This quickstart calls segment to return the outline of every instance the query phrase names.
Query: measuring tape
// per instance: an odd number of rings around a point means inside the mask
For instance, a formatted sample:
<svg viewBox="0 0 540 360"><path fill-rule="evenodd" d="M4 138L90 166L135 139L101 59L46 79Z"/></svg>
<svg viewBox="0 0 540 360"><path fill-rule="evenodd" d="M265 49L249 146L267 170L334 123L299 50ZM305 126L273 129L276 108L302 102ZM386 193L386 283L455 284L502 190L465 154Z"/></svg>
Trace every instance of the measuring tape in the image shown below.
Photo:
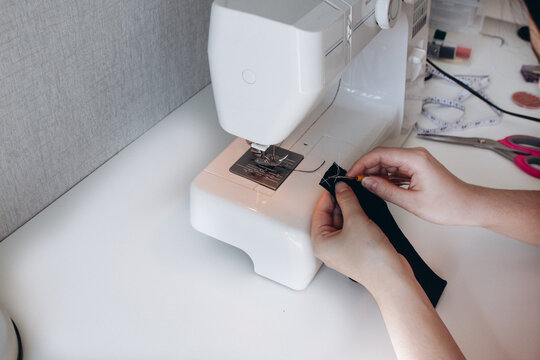
<svg viewBox="0 0 540 360"><path fill-rule="evenodd" d="M460 131L483 126L492 126L500 123L502 119L502 112L490 106L496 116L472 122L465 122L465 107L462 102L470 97L471 93L465 89L454 99L449 99L438 97L427 97L422 99L422 114L436 126L435 128L425 128L416 123L415 126L418 134L435 134L450 131ZM488 87L490 81L488 75L458 75L457 78L482 95L484 98L489 99L483 90ZM456 120L449 121L442 120L430 111L428 105L432 104L438 105L442 107L448 107L455 108L463 112ZM426 66L426 72L436 77L455 84L452 80L431 66Z"/></svg>

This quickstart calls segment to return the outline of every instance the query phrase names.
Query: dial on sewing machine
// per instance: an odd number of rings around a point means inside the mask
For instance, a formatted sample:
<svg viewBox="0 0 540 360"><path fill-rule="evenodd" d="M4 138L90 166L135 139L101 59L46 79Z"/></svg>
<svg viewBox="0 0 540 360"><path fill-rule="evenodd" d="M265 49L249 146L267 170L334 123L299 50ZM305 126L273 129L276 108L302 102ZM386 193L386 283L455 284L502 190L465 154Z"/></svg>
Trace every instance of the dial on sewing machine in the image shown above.
<svg viewBox="0 0 540 360"><path fill-rule="evenodd" d="M239 137L198 175L191 185L191 223L197 230L242 249L252 258L255 272L294 289L304 289L314 277L321 264L313 255L310 238L310 227L312 211L321 193L318 183L323 172L309 172L324 163L331 165L334 161L348 167L362 154L390 137L398 146L420 109L419 100L405 101L406 96L420 92L422 87L427 34L429 0L407 1L402 5L400 0L215 0L212 7L208 50L213 91L220 125L227 131Z"/></svg>

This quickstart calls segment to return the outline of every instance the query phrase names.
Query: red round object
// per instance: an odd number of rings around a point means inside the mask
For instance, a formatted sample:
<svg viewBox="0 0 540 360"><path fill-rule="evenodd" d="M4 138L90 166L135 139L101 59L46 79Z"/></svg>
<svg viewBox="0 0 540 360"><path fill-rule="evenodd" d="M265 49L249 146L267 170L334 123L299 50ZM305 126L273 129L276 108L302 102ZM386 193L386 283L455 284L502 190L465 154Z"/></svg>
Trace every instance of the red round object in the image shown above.
<svg viewBox="0 0 540 360"><path fill-rule="evenodd" d="M536 95L525 92L517 92L512 95L512 99L515 104L522 107L529 109L536 109L540 108L540 97L536 96Z"/></svg>

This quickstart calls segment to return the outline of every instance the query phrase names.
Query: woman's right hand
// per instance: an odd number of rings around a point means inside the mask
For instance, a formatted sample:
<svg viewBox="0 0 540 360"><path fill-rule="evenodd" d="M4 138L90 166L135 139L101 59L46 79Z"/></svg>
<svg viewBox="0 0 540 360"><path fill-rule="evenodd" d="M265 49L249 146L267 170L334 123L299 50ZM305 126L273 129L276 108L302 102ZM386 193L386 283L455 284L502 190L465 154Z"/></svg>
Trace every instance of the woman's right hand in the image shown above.
<svg viewBox="0 0 540 360"><path fill-rule="evenodd" d="M475 186L465 183L453 175L424 148L413 148L409 149L377 147L357 160L348 172L347 176L371 175L363 179L362 184L365 188L387 201L391 202L424 219L434 223L446 225L476 225L472 211L471 201L475 201ZM396 175L410 177L410 185L408 189L404 189L377 175L385 175L389 173Z"/></svg>

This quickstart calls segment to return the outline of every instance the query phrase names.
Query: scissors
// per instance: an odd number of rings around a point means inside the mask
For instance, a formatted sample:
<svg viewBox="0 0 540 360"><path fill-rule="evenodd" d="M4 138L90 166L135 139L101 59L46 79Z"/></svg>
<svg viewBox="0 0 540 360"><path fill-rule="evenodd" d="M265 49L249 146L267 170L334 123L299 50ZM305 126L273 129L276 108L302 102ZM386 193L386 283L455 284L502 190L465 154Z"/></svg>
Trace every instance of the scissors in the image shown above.
<svg viewBox="0 0 540 360"><path fill-rule="evenodd" d="M495 140L477 137L464 137L430 134L418 134L417 136L424 139L430 140L477 147L491 150L512 161L523 171L532 176L540 179L540 138L526 135L512 135L500 140Z"/></svg>

